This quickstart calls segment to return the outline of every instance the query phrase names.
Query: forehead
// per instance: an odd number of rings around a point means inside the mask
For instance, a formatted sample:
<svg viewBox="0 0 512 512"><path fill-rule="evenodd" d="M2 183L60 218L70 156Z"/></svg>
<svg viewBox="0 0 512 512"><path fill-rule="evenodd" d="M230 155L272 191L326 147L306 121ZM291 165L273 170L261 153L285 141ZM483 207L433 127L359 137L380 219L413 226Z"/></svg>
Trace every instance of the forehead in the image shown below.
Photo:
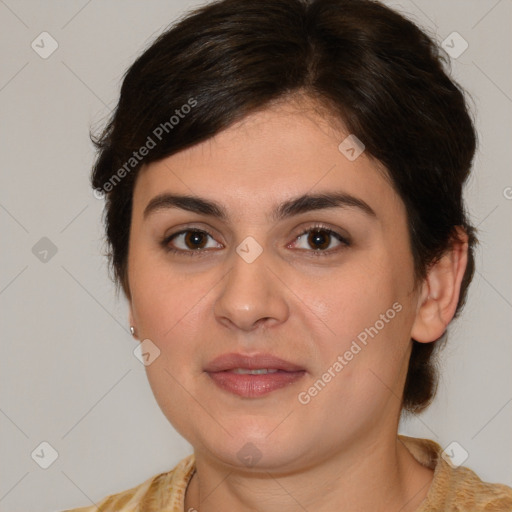
<svg viewBox="0 0 512 512"><path fill-rule="evenodd" d="M137 178L134 194L134 213L141 216L149 201L158 195L167 192L203 197L222 204L229 215L238 216L267 214L282 202L301 195L325 192L338 192L360 198L382 215L403 214L403 207L390 182L383 167L363 151L357 158L351 160L352 154L346 152L347 143L340 145L350 134L309 108L297 108L295 104L283 103L250 115L206 141L142 168ZM354 145L356 151L363 148Z"/></svg>

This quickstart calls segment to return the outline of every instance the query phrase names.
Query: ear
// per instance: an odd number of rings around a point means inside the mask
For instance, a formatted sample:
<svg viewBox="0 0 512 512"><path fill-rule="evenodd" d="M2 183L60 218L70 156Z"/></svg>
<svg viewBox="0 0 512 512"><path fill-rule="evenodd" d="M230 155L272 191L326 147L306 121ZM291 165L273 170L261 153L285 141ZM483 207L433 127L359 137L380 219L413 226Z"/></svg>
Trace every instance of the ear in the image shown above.
<svg viewBox="0 0 512 512"><path fill-rule="evenodd" d="M430 269L422 285L421 292L419 296L416 317L411 330L411 338L419 342L426 343L434 341L442 336L455 313L460 293L460 287L467 265L468 237L464 229L460 226L456 226L457 236L452 239L451 247Z"/></svg>

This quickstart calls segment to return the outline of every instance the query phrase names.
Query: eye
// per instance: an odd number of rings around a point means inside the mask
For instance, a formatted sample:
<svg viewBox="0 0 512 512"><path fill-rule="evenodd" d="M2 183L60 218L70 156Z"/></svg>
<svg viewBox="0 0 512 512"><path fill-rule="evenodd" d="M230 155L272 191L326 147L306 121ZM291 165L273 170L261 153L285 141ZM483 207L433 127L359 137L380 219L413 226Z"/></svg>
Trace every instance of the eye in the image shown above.
<svg viewBox="0 0 512 512"><path fill-rule="evenodd" d="M342 247L351 245L345 237L333 230L323 226L318 225L309 228L297 236L295 244L303 238L302 242L308 246L299 248L302 250L312 251L315 256L329 255L338 250L336 249L332 250L333 242L335 247Z"/></svg>
<svg viewBox="0 0 512 512"><path fill-rule="evenodd" d="M204 230L188 228L172 234L164 238L160 243L166 252L190 256L201 256L208 252L207 249L213 249L224 248L221 244L216 243L211 234ZM300 240L310 247L298 247L302 251L306 251L310 253L314 256L328 256L336 252L342 248L350 245L349 240L336 231L321 225L315 225L305 230L296 237L292 245L295 247Z"/></svg>
<svg viewBox="0 0 512 512"><path fill-rule="evenodd" d="M167 236L161 243L168 252L179 253L186 253L189 255L194 255L193 253L201 252L205 249L218 248L223 246L215 243L208 247L208 238L213 239L212 235L206 231L195 229L187 229Z"/></svg>

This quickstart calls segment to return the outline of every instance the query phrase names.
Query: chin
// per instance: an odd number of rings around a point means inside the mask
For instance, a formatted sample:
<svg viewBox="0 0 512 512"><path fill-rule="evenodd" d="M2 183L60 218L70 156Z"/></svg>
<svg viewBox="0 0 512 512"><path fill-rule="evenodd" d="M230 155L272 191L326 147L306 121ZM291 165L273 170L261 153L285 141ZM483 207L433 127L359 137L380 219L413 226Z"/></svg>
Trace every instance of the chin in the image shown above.
<svg viewBox="0 0 512 512"><path fill-rule="evenodd" d="M255 432L254 420L244 429L243 422L237 424L236 428L230 429L225 425L229 432L233 432L232 436L223 430L219 437L189 441L194 446L201 446L208 451L210 456L238 471L246 469L251 471L292 470L302 456L297 450L297 446L304 447L304 439L295 439L288 429L283 431L283 436L278 436L276 431L272 432L276 425L275 421L259 425L259 430ZM204 430L200 434L204 436Z"/></svg>

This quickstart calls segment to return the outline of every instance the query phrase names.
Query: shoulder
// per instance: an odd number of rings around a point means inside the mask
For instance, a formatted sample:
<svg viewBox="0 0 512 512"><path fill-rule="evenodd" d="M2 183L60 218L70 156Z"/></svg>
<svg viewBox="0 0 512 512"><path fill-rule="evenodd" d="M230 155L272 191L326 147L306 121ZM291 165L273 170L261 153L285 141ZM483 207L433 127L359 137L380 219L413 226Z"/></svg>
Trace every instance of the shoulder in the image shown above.
<svg viewBox="0 0 512 512"><path fill-rule="evenodd" d="M454 505L453 510L456 510L455 505L464 507L459 510L468 511L488 511L486 512L512 511L512 488L503 484L486 482L481 480L478 475L469 468L461 466L455 469L451 469L451 476L447 479L446 492L447 502Z"/></svg>
<svg viewBox="0 0 512 512"><path fill-rule="evenodd" d="M170 471L153 476L142 483L129 489L106 497L95 504L78 508L65 510L61 512L136 512L144 510L144 512L155 512L181 510L179 506L183 501L185 490L195 468L195 460L194 455L190 455L183 459Z"/></svg>
<svg viewBox="0 0 512 512"><path fill-rule="evenodd" d="M440 445L429 439L420 439L399 435L399 440L403 442L415 459L422 464L434 470L434 477L427 496L417 512L501 512L512 511L512 488L504 484L485 482L470 468L463 466L457 466L452 463L448 453L443 454L443 450Z"/></svg>

